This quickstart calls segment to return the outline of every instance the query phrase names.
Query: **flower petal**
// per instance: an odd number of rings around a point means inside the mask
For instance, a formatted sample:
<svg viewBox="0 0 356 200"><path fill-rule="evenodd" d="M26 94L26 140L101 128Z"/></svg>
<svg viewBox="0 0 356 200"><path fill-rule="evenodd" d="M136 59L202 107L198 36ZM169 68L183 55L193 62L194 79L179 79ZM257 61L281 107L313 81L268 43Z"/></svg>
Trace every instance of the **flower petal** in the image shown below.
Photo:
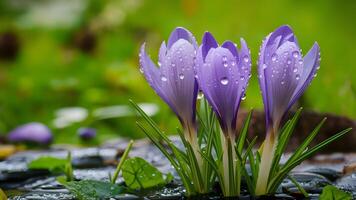
<svg viewBox="0 0 356 200"><path fill-rule="evenodd" d="M202 40L202 57L205 61L205 59L210 49L215 48L219 47L218 46L218 44L215 39L210 32L205 32Z"/></svg>
<svg viewBox="0 0 356 200"><path fill-rule="evenodd" d="M291 101L289 107L291 107L299 98L303 93L308 85L310 84L316 73L320 65L320 49L319 45L315 42L313 46L305 56L304 59L303 63L304 65L303 70L300 76L300 80L297 88L294 93Z"/></svg>
<svg viewBox="0 0 356 200"><path fill-rule="evenodd" d="M165 93L162 90L160 82L162 78L160 75L160 71L149 57L146 52L145 49L145 42L141 47L139 56L140 58L140 70L144 75L146 79L149 84L154 90L171 108L177 115L178 113L173 104L167 97Z"/></svg>
<svg viewBox="0 0 356 200"><path fill-rule="evenodd" d="M232 54L238 59L239 59L238 50L237 52L236 44L232 43L234 42L229 41L225 41L221 46L227 49L229 49Z"/></svg>
<svg viewBox="0 0 356 200"><path fill-rule="evenodd" d="M186 40L191 43L197 48L198 47L197 44L196 40L192 34L186 29L182 27L177 27L171 34L168 41L167 47L168 49L171 48L174 43L180 39L182 39Z"/></svg>

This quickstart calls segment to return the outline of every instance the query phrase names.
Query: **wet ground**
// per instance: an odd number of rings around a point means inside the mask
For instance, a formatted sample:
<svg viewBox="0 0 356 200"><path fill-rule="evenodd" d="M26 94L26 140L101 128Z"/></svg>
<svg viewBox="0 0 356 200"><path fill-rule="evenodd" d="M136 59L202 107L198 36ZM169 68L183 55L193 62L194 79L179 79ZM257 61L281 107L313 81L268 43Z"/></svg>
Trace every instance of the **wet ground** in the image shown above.
<svg viewBox="0 0 356 200"><path fill-rule="evenodd" d="M16 153L0 163L0 187L8 194L9 199L18 200L43 199L49 200L74 199L74 196L69 193L66 189L57 182L55 177L45 170L27 170L27 163L36 158L46 155L65 158L68 150L72 151L74 172L75 179L80 180L92 179L97 180L108 180L108 174L113 172L118 161L127 143L127 140L115 140L96 148L71 148L67 146L55 146L48 150L34 151L27 151ZM332 184L344 190L352 192L356 199L356 153L335 153L319 155L297 167L291 175L295 178L310 195L311 199L317 199L324 186ZM150 162L164 173L170 172L175 174L174 170L158 149L146 140L135 141L135 145L130 153L130 157L138 156L143 158ZM140 194L129 194L118 196L112 199L184 199L183 195L184 189L179 185L179 180L175 180L164 188L157 190L151 190L145 191ZM289 180L285 180L273 199L304 199L299 190ZM198 197L195 199L221 199L217 194L212 194L205 197ZM243 195L240 199L252 199L247 195ZM271 197L262 197L259 199L271 199ZM122 182L122 179L118 178L118 183Z"/></svg>

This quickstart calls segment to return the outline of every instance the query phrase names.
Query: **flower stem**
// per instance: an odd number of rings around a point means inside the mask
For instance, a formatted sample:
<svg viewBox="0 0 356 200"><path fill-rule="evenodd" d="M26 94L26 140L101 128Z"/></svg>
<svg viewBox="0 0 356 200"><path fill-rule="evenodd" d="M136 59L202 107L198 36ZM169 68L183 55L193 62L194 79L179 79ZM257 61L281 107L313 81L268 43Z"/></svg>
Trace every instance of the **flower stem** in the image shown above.
<svg viewBox="0 0 356 200"><path fill-rule="evenodd" d="M119 164L118 164L113 176L112 180L111 178L111 183L115 183L117 179L118 175L121 170L121 168L129 153L129 152L131 149L133 145L133 140L131 140L128 145L123 154L123 155L120 160Z"/></svg>
<svg viewBox="0 0 356 200"><path fill-rule="evenodd" d="M274 155L276 141L275 140L275 135L273 129L270 130L272 131L269 131L263 144L263 147L260 166L259 167L259 171L256 186L256 195L262 195L267 194L268 181L272 163Z"/></svg>

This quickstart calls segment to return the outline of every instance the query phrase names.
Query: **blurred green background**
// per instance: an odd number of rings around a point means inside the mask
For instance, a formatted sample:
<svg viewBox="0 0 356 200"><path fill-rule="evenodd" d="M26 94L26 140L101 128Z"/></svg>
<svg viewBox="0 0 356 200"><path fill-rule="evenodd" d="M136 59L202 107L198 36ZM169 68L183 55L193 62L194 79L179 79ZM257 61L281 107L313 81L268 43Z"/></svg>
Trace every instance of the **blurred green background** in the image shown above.
<svg viewBox="0 0 356 200"><path fill-rule="evenodd" d="M5 135L17 125L37 120L50 126L55 134L55 142L77 143L76 129L81 126L90 126L98 129L99 141L119 136L126 136L136 138L143 136L134 124L135 117L124 107L120 106L115 109L96 110L108 106L127 105L130 98L138 102L157 103L159 110L154 119L168 132L173 132L178 123L169 109L149 87L138 70L138 50L143 41L147 41L147 46L152 57L156 59L159 46L162 40L166 40L173 29L177 26L183 26L192 31L199 41L204 31L209 30L221 42L228 39L238 42L240 37L245 38L251 49L253 61L256 61L260 42L267 34L282 24L290 24L294 30L305 54L316 40L320 44L322 56L321 67L317 77L300 101L299 105L319 112L329 112L354 118L356 117L356 63L353 59L356 54L356 28L355 24L356 14L356 1L322 0L311 1L305 0L236 1L190 0L103 0L0 0L0 134ZM247 98L242 105L246 108L263 108L257 82L257 76L253 76L248 91ZM68 111L57 111L69 107L77 107ZM252 69L256 71L255 62ZM155 107L151 105L153 112Z"/></svg>

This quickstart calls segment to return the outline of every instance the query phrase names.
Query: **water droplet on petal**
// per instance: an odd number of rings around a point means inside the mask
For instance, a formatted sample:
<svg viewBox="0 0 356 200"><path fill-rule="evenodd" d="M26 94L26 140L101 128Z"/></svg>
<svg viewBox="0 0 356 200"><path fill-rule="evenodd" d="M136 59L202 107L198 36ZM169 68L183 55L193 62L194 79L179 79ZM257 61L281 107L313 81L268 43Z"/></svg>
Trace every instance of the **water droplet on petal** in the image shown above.
<svg viewBox="0 0 356 200"><path fill-rule="evenodd" d="M227 77L223 77L223 79L222 77L220 81L222 85L227 85L229 81L228 81Z"/></svg>
<svg viewBox="0 0 356 200"><path fill-rule="evenodd" d="M240 80L242 80L242 81L246 78L243 76L244 75L240 76Z"/></svg>
<svg viewBox="0 0 356 200"><path fill-rule="evenodd" d="M232 66L235 66L236 64L235 60L234 62L233 60L231 63Z"/></svg>
<svg viewBox="0 0 356 200"><path fill-rule="evenodd" d="M274 63L277 59L277 54L273 53L271 59Z"/></svg>
<svg viewBox="0 0 356 200"><path fill-rule="evenodd" d="M246 95L245 92L241 98L241 100L245 100L246 99Z"/></svg>
<svg viewBox="0 0 356 200"><path fill-rule="evenodd" d="M163 82L167 81L167 79L164 75L161 75L161 81L165 81Z"/></svg>
<svg viewBox="0 0 356 200"><path fill-rule="evenodd" d="M267 67L266 63L265 65L264 63L262 66L263 69L266 69Z"/></svg>
<svg viewBox="0 0 356 200"><path fill-rule="evenodd" d="M177 65L175 63L171 63L171 66L174 67Z"/></svg>
<svg viewBox="0 0 356 200"><path fill-rule="evenodd" d="M315 77L317 76L317 73L316 73L312 76Z"/></svg>
<svg viewBox="0 0 356 200"><path fill-rule="evenodd" d="M284 85L285 83L285 81L281 81L281 84Z"/></svg>
<svg viewBox="0 0 356 200"><path fill-rule="evenodd" d="M287 64L290 65L291 63L291 61L288 57L287 62Z"/></svg>
<svg viewBox="0 0 356 200"><path fill-rule="evenodd" d="M302 59L297 62L301 65L303 64L303 60Z"/></svg>
<svg viewBox="0 0 356 200"><path fill-rule="evenodd" d="M160 68L161 64L158 60L158 63L157 63Z"/></svg>
<svg viewBox="0 0 356 200"><path fill-rule="evenodd" d="M298 73L295 78L297 79L295 80L299 80L300 79L300 75Z"/></svg>
<svg viewBox="0 0 356 200"><path fill-rule="evenodd" d="M144 71L142 67L138 69L140 70L139 71L142 73L144 73Z"/></svg>
<svg viewBox="0 0 356 200"><path fill-rule="evenodd" d="M183 80L184 78L184 74L180 73L182 74L179 74L179 79Z"/></svg>
<svg viewBox="0 0 356 200"><path fill-rule="evenodd" d="M293 71L295 74L298 70L298 68L296 67L295 68L294 66Z"/></svg>
<svg viewBox="0 0 356 200"><path fill-rule="evenodd" d="M246 54L243 58L244 62L247 63L249 62L249 58Z"/></svg>
<svg viewBox="0 0 356 200"><path fill-rule="evenodd" d="M298 51L294 51L292 54L294 58L298 58L299 56L299 52Z"/></svg>
<svg viewBox="0 0 356 200"><path fill-rule="evenodd" d="M227 57L225 56L223 56L222 59L223 61L227 61Z"/></svg>

